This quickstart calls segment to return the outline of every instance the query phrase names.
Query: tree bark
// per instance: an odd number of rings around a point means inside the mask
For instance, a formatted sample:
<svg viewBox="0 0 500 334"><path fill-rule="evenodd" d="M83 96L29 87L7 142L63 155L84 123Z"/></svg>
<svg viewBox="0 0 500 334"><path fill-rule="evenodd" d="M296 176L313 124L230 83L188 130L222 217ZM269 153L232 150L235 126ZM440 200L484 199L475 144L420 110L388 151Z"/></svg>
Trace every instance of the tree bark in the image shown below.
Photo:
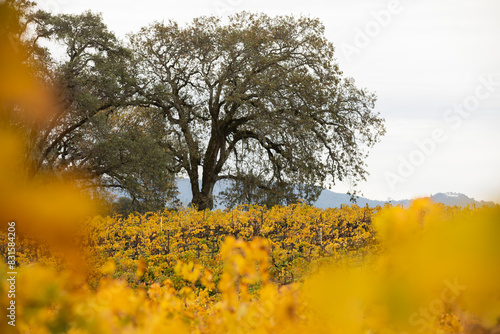
<svg viewBox="0 0 500 334"><path fill-rule="evenodd" d="M201 192L198 188L198 182L194 182L191 179L191 183L193 195L192 203L191 204L199 210L209 209L209 210L213 209L214 204L213 195L213 189L215 184L216 176L214 176L209 178L209 180L203 180L202 185ZM194 187L193 183L196 183L196 190Z"/></svg>
<svg viewBox="0 0 500 334"><path fill-rule="evenodd" d="M196 195L193 191L193 197L192 204L198 208L198 210L213 209L214 203L213 194L213 190L218 178L222 164L217 160L225 160L224 145L225 136L222 136L216 120L213 120L212 125L212 131L208 146L204 157L202 182L201 191L198 191Z"/></svg>

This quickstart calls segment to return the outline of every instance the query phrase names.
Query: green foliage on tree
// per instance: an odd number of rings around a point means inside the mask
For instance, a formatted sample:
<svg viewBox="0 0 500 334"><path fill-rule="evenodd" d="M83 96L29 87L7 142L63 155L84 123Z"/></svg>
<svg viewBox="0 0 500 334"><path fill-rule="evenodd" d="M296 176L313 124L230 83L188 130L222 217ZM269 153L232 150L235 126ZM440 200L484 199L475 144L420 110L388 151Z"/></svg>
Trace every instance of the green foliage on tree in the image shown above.
<svg viewBox="0 0 500 334"><path fill-rule="evenodd" d="M175 176L167 170L172 162L171 156L161 142L163 127L162 118L159 123L152 112L144 114L134 101L134 78L130 73L132 54L104 24L100 15L88 12L78 15L59 14L55 15L42 11L31 11L27 16L33 28L32 44L37 46L41 39L57 44L52 50L63 50L63 54L52 56L47 48L38 47L37 57L33 56L31 61L39 63L39 67L45 70L37 72L47 86L58 92L57 108L59 112L43 124L39 124L30 136L34 175L49 172L56 172L63 177L80 178L82 185L112 188L118 188L130 196L133 210L143 212L164 209L167 203L175 204Z"/></svg>
<svg viewBox="0 0 500 334"><path fill-rule="evenodd" d="M112 210L114 213L127 217L130 213L137 212L137 209L133 202L131 198L123 196L121 196L113 203Z"/></svg>
<svg viewBox="0 0 500 334"><path fill-rule="evenodd" d="M89 150L86 154L89 158L88 165L92 167L91 174L101 176L98 181L100 186L119 189L121 193L125 193L130 197L129 213L135 211L142 213L161 210L167 207L174 207L178 206L176 198L177 193L174 176L170 171L172 164L172 157L159 140L164 137L164 131L163 122L154 113L146 112L139 108L122 109L108 116L103 115L93 120L92 133L91 137L93 142L89 144Z"/></svg>
<svg viewBox="0 0 500 334"><path fill-rule="evenodd" d="M214 17L201 17L183 28L174 22L152 24L131 37L131 43L137 62L138 91L141 96L141 103L163 113L166 120L167 145L174 158L175 170L189 177L193 196L192 203L200 209L213 208L213 187L219 180L232 180L233 187L226 192L228 203L235 204L251 200L268 203L287 203L300 197L312 202L319 193L317 186L328 186L347 177L355 183L366 177L364 161L368 151L384 133L383 119L373 111L375 96L365 90L357 88L352 79L344 78L334 59L334 46L324 37L324 27L319 20L302 17L281 16L273 18L263 14L259 15L243 13L230 17L228 25Z"/></svg>
<svg viewBox="0 0 500 334"><path fill-rule="evenodd" d="M61 60L51 59L51 63L46 66L52 69L48 83L57 89L60 95L59 103L61 112L54 116L41 132L38 143L39 151L38 168L43 169L57 169L61 170L85 168L86 157L82 155L81 144L85 139L95 117L109 114L128 104L130 95L127 89L127 84L130 79L126 73L127 63L131 57L130 53L107 28L103 22L101 16L88 12L78 15L69 15L65 14L55 15L40 11L35 14L37 22L36 30L39 35L56 43L65 50Z"/></svg>

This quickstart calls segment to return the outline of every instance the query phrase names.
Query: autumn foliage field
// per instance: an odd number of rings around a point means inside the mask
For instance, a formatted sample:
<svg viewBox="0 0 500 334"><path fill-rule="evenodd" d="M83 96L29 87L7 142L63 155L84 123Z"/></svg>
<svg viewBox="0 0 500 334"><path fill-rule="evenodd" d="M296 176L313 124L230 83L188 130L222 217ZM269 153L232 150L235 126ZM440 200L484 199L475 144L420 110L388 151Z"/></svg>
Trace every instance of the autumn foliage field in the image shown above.
<svg viewBox="0 0 500 334"><path fill-rule="evenodd" d="M36 241L36 235L18 240L18 331L33 333L245 333L469 333L497 331L500 312L500 246L498 242L500 210L496 208L453 208L435 204L424 199L415 201L409 209L397 207L361 208L353 206L324 210L302 205L266 209L261 207L242 207L228 212L184 210L123 217L93 217L80 226L73 246L80 251L69 258L64 251ZM6 308L6 267L2 265L1 283L2 309ZM1 233L2 245L6 245L6 233Z"/></svg>

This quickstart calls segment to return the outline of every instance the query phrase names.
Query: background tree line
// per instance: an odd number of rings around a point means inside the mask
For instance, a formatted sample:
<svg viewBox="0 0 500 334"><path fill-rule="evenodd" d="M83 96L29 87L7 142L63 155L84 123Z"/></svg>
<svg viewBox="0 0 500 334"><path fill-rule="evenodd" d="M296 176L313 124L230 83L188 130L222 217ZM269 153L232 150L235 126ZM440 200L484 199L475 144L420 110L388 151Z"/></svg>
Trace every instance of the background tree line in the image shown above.
<svg viewBox="0 0 500 334"><path fill-rule="evenodd" d="M334 59L334 46L324 37L324 27L319 20L302 17L283 16L271 17L264 14L239 13L231 17L225 25L218 17L202 17L185 26L179 26L176 22L154 23L129 36L128 41L121 41L107 28L100 15L89 11L78 15L54 14L38 10L35 3L23 0L7 0L0 5L13 9L3 21L18 25L13 41L30 51L26 61L48 88L57 91L61 112L26 135L31 144L29 176L57 171L61 177L79 178L83 186L101 194L116 188L128 196L119 202L122 211L153 211L177 205L175 181L178 177L189 178L193 196L192 204L201 209L214 208L213 188L217 182L226 181L229 185L220 200L230 207L243 203L288 204L302 200L311 203L318 197L321 187L330 186L348 177L356 184L367 176L364 161L369 150L384 133L383 119L374 110L375 95L356 87L352 79L344 77ZM21 106L9 106L9 111L15 114ZM63 55L55 55L53 50L63 50Z"/></svg>

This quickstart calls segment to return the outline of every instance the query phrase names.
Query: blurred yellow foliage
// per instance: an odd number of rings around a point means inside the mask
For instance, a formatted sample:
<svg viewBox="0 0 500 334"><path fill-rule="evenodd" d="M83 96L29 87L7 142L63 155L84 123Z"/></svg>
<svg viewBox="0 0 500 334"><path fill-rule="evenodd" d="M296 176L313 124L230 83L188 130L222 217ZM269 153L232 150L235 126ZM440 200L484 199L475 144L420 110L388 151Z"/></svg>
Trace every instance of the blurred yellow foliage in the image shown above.
<svg viewBox="0 0 500 334"><path fill-rule="evenodd" d="M0 30L0 188L0 229L5 230L9 221L16 221L16 233L21 236L30 236L49 243L53 247L63 249L65 254L71 257L72 261L77 258L72 254L76 229L85 217L93 213L93 206L78 190L75 184L70 181L62 181L55 175L35 173L33 168L37 163L37 148L32 146L30 139L43 129L49 120L57 115L59 111L53 93L34 75L33 64L28 61L27 51L22 40L20 28L20 13L3 1L0 5L0 16L2 23Z"/></svg>
<svg viewBox="0 0 500 334"><path fill-rule="evenodd" d="M322 317L321 323L326 327L325 332L363 333L370 331L385 333L459 333L472 319L488 329L499 325L500 279L500 212L499 208L486 208L479 210L464 210L449 216L443 206L431 204L428 199L416 200L408 210L397 207L384 210L373 219L384 251L372 267L361 270L349 268L325 269L307 283L307 291L312 303Z"/></svg>

